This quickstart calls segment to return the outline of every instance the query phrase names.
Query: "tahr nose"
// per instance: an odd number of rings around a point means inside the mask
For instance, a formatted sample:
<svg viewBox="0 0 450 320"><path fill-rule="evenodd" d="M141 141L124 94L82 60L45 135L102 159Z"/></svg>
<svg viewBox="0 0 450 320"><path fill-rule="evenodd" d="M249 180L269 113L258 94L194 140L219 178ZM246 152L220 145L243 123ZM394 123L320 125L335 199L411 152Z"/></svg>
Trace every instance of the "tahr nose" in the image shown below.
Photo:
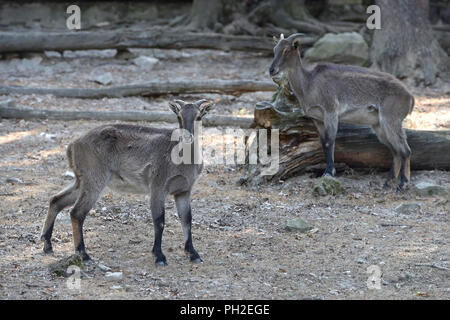
<svg viewBox="0 0 450 320"><path fill-rule="evenodd" d="M270 75L274 75L273 74L275 70L273 66L270 66L269 73L270 71Z"/></svg>

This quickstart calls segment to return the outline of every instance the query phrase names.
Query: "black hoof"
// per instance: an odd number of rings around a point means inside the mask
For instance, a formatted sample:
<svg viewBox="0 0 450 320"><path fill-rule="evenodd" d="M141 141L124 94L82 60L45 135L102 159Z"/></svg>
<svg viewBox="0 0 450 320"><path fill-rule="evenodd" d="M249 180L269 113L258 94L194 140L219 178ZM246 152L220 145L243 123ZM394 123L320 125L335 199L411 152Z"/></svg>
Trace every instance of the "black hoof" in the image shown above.
<svg viewBox="0 0 450 320"><path fill-rule="evenodd" d="M159 260L155 261L155 265L158 267L162 267L167 266L167 262L164 258L164 260Z"/></svg>
<svg viewBox="0 0 450 320"><path fill-rule="evenodd" d="M43 248L43 252L46 254L53 254L54 252L51 246L49 247L45 247Z"/></svg>
<svg viewBox="0 0 450 320"><path fill-rule="evenodd" d="M45 240L43 251L45 254L49 254L53 253L53 250L52 245L50 241Z"/></svg>
<svg viewBox="0 0 450 320"><path fill-rule="evenodd" d="M197 263L201 263L204 261L199 257L195 258L191 257L190 260L191 262L197 264Z"/></svg>
<svg viewBox="0 0 450 320"><path fill-rule="evenodd" d="M83 261L92 261L92 260L89 255L85 252L77 252L82 258Z"/></svg>
<svg viewBox="0 0 450 320"><path fill-rule="evenodd" d="M185 254L189 256L191 262L195 263L199 263L203 262L198 253L194 250L191 252L185 250Z"/></svg>

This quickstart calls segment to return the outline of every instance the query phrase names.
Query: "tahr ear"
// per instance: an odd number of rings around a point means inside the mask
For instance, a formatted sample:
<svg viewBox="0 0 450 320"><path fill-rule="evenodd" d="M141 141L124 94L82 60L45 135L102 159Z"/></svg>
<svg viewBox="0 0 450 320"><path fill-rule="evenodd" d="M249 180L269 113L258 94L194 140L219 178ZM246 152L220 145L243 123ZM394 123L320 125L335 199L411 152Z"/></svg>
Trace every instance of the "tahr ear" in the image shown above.
<svg viewBox="0 0 450 320"><path fill-rule="evenodd" d="M177 102L173 101L169 101L169 107L175 114L179 115L179 114L181 110L181 105Z"/></svg>
<svg viewBox="0 0 450 320"><path fill-rule="evenodd" d="M214 107L214 104L212 102L206 101L204 102L202 102L199 106L199 112L200 110L199 117L201 118L207 113Z"/></svg>

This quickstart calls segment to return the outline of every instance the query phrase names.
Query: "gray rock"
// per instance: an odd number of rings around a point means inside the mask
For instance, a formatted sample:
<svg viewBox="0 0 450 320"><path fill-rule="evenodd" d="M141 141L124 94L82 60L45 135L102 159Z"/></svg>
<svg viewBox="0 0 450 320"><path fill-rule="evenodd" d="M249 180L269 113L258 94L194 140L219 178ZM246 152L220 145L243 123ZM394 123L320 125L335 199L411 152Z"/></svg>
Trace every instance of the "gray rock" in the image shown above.
<svg viewBox="0 0 450 320"><path fill-rule="evenodd" d="M71 275L67 273L67 269L71 266L74 265L82 269L84 268L82 257L78 254L74 254L70 256L59 260L49 265L48 268L51 273L56 275L58 276L62 276L67 277Z"/></svg>
<svg viewBox="0 0 450 320"><path fill-rule="evenodd" d="M127 60L135 59L136 58L136 54L132 52L127 49L123 50L118 50L116 55L115 56L116 59Z"/></svg>
<svg viewBox="0 0 450 320"><path fill-rule="evenodd" d="M305 53L305 59L311 62L324 61L346 64L359 65L364 65L369 57L369 48L363 37L359 33L353 32L346 32L348 33L332 34L327 34L317 41L312 48L308 49Z"/></svg>
<svg viewBox="0 0 450 320"><path fill-rule="evenodd" d="M113 78L111 74L112 73L106 72L108 73L99 74L101 75L96 75L91 81L104 85L108 85L112 83L113 82Z"/></svg>
<svg viewBox="0 0 450 320"><path fill-rule="evenodd" d="M6 180L7 183L17 184L21 184L23 183L20 179L12 177L8 178Z"/></svg>
<svg viewBox="0 0 450 320"><path fill-rule="evenodd" d="M121 281L123 278L123 272L107 272L105 275L106 280L111 281Z"/></svg>
<svg viewBox="0 0 450 320"><path fill-rule="evenodd" d="M111 268L104 265L100 263L98 263L97 266L98 266L100 270L105 271L111 271Z"/></svg>
<svg viewBox="0 0 450 320"><path fill-rule="evenodd" d="M287 221L285 226L286 230L291 231L299 231L303 233L305 233L313 229L313 226L309 225L307 222L300 218L295 218Z"/></svg>
<svg viewBox="0 0 450 320"><path fill-rule="evenodd" d="M35 72L40 70L40 64L43 59L39 56L38 56L28 59L22 59L17 61L13 60L12 59L11 63L14 63L18 71L23 72Z"/></svg>
<svg viewBox="0 0 450 320"><path fill-rule="evenodd" d="M414 203L410 202L412 203L403 203L399 205L394 209L396 213L403 214L412 214L416 213L420 210L420 206L421 207L419 203Z"/></svg>
<svg viewBox="0 0 450 320"><path fill-rule="evenodd" d="M327 175L328 176L323 176L319 179L316 182L313 191L316 194L322 196L328 195L332 195L345 194L346 192L345 188L342 186L339 180L331 176Z"/></svg>
<svg viewBox="0 0 450 320"><path fill-rule="evenodd" d="M405 271L401 273L400 274L398 278L399 281L407 281L415 277L414 276L411 272Z"/></svg>
<svg viewBox="0 0 450 320"><path fill-rule="evenodd" d="M113 290L121 290L122 288L122 286L116 285L115 286L111 286L110 289Z"/></svg>
<svg viewBox="0 0 450 320"><path fill-rule="evenodd" d="M53 134L42 132L40 134L41 138L42 136L45 140L49 141L53 141L55 140L57 136L56 134Z"/></svg>
<svg viewBox="0 0 450 320"><path fill-rule="evenodd" d="M61 56L62 56L60 52L54 51L44 51L45 56L48 58L61 58Z"/></svg>
<svg viewBox="0 0 450 320"><path fill-rule="evenodd" d="M159 62L159 60L155 58L146 56L139 56L139 57L133 60L133 63L143 69L150 70Z"/></svg>
<svg viewBox="0 0 450 320"><path fill-rule="evenodd" d="M447 195L448 191L443 187L432 183L424 182L420 182L415 185L417 191L420 196L428 197L429 196L434 196Z"/></svg>

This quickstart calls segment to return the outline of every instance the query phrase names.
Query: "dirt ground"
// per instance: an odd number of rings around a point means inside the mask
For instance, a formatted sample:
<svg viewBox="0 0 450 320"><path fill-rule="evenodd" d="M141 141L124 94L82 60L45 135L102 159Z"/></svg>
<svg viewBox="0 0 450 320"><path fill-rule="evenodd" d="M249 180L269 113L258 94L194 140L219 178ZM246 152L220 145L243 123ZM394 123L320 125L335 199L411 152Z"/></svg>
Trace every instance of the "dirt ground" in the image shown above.
<svg viewBox="0 0 450 320"><path fill-rule="evenodd" d="M204 260L202 264L192 264L183 254L183 236L172 196L166 203L166 224L163 246L169 265L158 269L151 254L153 231L148 197L105 192L87 218L85 225L86 249L96 263L86 265L79 289L68 289L66 278L50 274L48 264L73 254L72 232L68 208L58 216L53 236L54 255L44 255L39 237L50 197L72 182L65 174L68 169L65 152L68 143L88 130L103 123L94 121L31 121L2 119L0 123L0 299L450 299L450 248L449 199L444 197L419 197L413 187L417 182L428 181L450 188L450 171L413 171L410 186L402 193L381 189L386 173L373 169L351 171L337 177L349 194L323 197L313 196L312 187L316 177L301 175L282 182L260 186L241 186L236 183L246 172L234 166L207 166L194 188L192 204L194 245ZM115 50L67 52L63 58L52 52L44 57L0 61L0 85L56 87L101 87L90 80L95 75L110 71L115 85L157 80L244 79L268 80L269 57L256 54L202 50L133 50L137 54L155 57L160 60L152 70L143 71L129 61L114 59ZM56 98L52 96L13 96L17 105L37 108L79 110L167 110L167 101L175 97L105 99L96 100ZM445 89L414 89L417 107L404 123L408 128L437 130L450 129L450 97ZM215 114L251 115L256 101L270 100L272 93L250 93L238 97L219 95L183 95L177 97L188 101L205 97L216 101ZM286 220L301 217L315 228L309 234L285 230ZM123 280L116 282L108 282L96 262L123 273ZM417 202L421 208L408 214L395 213L394 208L405 202ZM379 290L368 285L372 267L381 272ZM174 125L159 123L152 126L170 127Z"/></svg>

